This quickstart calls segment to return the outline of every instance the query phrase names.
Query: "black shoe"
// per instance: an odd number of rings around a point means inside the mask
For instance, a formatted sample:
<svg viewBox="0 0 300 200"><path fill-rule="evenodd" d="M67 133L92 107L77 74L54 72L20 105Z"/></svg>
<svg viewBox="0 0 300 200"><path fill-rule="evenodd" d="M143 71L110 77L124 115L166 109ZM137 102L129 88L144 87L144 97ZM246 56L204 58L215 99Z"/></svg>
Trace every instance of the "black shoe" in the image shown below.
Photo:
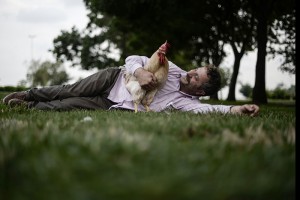
<svg viewBox="0 0 300 200"><path fill-rule="evenodd" d="M28 104L29 102L19 99L12 99L8 101L8 106L12 108L17 106L28 107Z"/></svg>
<svg viewBox="0 0 300 200"><path fill-rule="evenodd" d="M32 101L32 99L30 97L29 93L26 91L23 91L19 92L15 92L8 95L3 98L3 103L7 105L11 99L17 99L25 101Z"/></svg>

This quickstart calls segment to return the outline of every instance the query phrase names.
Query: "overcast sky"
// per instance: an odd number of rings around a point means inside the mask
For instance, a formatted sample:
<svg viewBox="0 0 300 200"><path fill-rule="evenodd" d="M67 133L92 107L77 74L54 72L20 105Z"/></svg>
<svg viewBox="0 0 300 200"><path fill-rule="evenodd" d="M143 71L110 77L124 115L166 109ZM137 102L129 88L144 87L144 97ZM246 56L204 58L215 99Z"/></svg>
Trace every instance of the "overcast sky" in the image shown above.
<svg viewBox="0 0 300 200"><path fill-rule="evenodd" d="M80 30L84 28L88 21L86 16L87 12L82 0L0 0L0 25L1 29L0 34L0 86L9 85L17 85L19 81L26 78L26 74L31 58L42 61L49 60L54 61L53 55L47 51L53 47L53 39L60 34L61 30L71 30L71 26L76 26ZM274 89L280 83L284 83L285 87L289 87L291 84L295 84L295 76L281 72L278 68L280 64L280 57L266 62L266 89ZM248 83L254 87L255 75L256 52L252 52L242 58L240 71L238 80L245 84ZM72 78L71 82L76 80L80 77L85 77L96 71L85 71L66 66L66 69ZM233 56L230 52L229 55L224 61L222 67L230 67L233 63ZM222 96L227 96L228 90L224 89L221 93ZM237 99L243 97L237 92Z"/></svg>

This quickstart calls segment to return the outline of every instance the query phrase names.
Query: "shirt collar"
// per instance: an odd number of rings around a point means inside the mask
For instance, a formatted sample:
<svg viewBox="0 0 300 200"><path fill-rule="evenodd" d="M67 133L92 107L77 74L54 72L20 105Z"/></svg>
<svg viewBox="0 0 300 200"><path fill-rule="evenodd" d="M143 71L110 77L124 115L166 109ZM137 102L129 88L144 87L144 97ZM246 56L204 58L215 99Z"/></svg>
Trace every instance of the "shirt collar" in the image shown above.
<svg viewBox="0 0 300 200"><path fill-rule="evenodd" d="M191 98L192 99L198 99L201 97L199 96L194 96L186 93L179 90L180 93Z"/></svg>

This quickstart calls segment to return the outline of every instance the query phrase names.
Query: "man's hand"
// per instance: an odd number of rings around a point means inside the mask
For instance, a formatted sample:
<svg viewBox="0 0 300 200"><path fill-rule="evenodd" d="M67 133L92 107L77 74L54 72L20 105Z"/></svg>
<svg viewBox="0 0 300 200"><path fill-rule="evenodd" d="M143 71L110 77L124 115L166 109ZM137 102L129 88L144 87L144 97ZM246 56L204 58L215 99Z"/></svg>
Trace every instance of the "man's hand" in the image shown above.
<svg viewBox="0 0 300 200"><path fill-rule="evenodd" d="M152 73L148 71L143 69L144 68L139 68L135 70L134 75L137 79L142 88L146 90L147 91L154 89L157 85L157 81L156 77Z"/></svg>
<svg viewBox="0 0 300 200"><path fill-rule="evenodd" d="M253 104L244 104L246 105L239 106L235 106L231 107L230 112L234 114L241 114L239 115L243 114L250 115L252 117L257 116L259 112L259 107L257 105Z"/></svg>

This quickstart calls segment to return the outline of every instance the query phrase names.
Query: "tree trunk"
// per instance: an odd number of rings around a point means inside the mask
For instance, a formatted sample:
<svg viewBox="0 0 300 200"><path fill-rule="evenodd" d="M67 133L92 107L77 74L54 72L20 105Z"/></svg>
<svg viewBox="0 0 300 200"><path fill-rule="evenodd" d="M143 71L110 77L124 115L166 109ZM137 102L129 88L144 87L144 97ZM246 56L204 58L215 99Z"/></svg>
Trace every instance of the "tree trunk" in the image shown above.
<svg viewBox="0 0 300 200"><path fill-rule="evenodd" d="M267 38L267 17L266 13L262 13L258 14L257 37L258 49L257 56L256 71L255 76L256 74L255 81L255 85L253 91L253 102L257 104L267 104L267 99L265 85L265 66Z"/></svg>
<svg viewBox="0 0 300 200"><path fill-rule="evenodd" d="M218 93L214 93L216 94L210 96L210 99L215 100L219 100L218 95Z"/></svg>
<svg viewBox="0 0 300 200"><path fill-rule="evenodd" d="M228 97L227 96L227 101L236 101L235 94L236 84L239 71L240 66L240 62L243 55L243 53L239 53L236 51L234 51L235 59L234 61L233 72L230 83ZM232 48L234 48L233 46Z"/></svg>

